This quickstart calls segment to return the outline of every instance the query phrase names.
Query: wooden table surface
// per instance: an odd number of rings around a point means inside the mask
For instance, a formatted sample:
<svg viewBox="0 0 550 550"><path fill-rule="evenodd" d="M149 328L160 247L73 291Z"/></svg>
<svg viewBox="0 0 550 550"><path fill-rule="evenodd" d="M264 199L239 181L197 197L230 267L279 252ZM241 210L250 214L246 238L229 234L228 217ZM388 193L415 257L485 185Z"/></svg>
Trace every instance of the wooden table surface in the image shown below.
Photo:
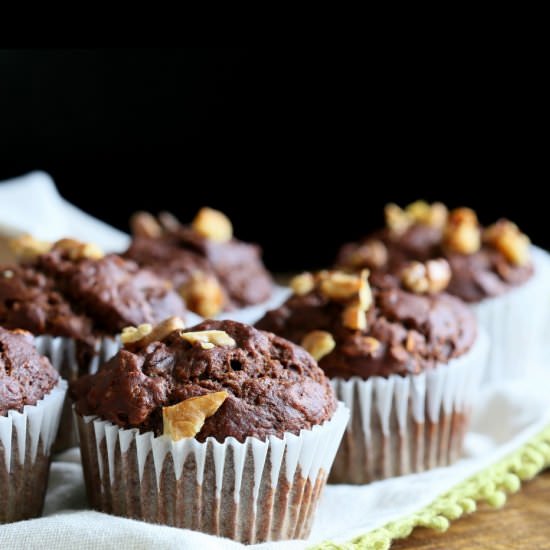
<svg viewBox="0 0 550 550"><path fill-rule="evenodd" d="M452 522L450 528L444 533L436 533L430 529L418 528L406 539L393 542L392 550L414 549L429 550L478 549L499 550L550 550L550 469L531 481L523 483L519 492L509 496L506 504L503 508L496 510L485 505L479 506L477 511Z"/></svg>

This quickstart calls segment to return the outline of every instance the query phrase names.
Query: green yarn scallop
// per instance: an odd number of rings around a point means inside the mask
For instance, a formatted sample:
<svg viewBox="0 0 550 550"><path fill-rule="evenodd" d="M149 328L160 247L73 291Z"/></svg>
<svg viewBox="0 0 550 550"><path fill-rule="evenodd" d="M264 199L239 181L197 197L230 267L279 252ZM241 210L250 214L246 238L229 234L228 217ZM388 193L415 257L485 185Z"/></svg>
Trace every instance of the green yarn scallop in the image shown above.
<svg viewBox="0 0 550 550"><path fill-rule="evenodd" d="M324 542L310 548L310 550L388 550L393 540L408 537L415 527L427 527L441 532L447 530L451 521L476 510L478 502L484 502L496 508L504 506L508 493L518 492L522 481L530 480L544 469L550 466L550 425L522 447L505 458L461 483L422 510L355 538L345 543Z"/></svg>

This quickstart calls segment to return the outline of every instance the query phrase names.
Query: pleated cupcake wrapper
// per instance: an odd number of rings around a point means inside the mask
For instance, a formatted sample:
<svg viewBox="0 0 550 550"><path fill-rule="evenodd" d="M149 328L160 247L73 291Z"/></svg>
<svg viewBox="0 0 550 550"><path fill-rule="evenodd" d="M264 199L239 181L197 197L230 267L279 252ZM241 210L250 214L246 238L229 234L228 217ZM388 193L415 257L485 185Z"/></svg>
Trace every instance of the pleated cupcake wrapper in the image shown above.
<svg viewBox="0 0 550 550"><path fill-rule="evenodd" d="M305 537L309 534L315 509L349 417L349 410L340 402L331 420L295 435L287 432L282 439L272 436L263 441L249 436L243 444L230 436L221 444L212 437L203 443L191 438L174 442L167 436L154 437L152 432L141 434L135 429L123 429L99 418L75 415L79 430L82 458L88 495L91 506L107 513L197 530L249 543Z"/></svg>
<svg viewBox="0 0 550 550"><path fill-rule="evenodd" d="M485 377L486 382L504 378L517 378L536 373L540 363L539 358L547 341L548 334L543 334L550 318L550 254L534 246L532 252L535 269L534 275L524 284L512 289L500 296L490 298L472 306L478 322L487 332L492 344L488 356Z"/></svg>
<svg viewBox="0 0 550 550"><path fill-rule="evenodd" d="M41 513L48 477L51 447L55 439L67 388L67 383L61 379L53 390L35 405L26 405L22 412L9 411L7 416L0 416L0 495L2 495L2 504L0 508L0 523L36 517Z"/></svg>
<svg viewBox="0 0 550 550"><path fill-rule="evenodd" d="M43 335L34 338L35 346L40 353L48 357L53 366L66 380L71 381L76 379L82 374L92 374L96 372L100 364L115 355L120 348L119 339L106 337L96 340L93 356L87 365L79 365L77 353L77 344L75 340L67 337L58 337ZM55 453L78 445L76 431L70 402L67 398L63 408L57 439L54 448Z"/></svg>
<svg viewBox="0 0 550 550"><path fill-rule="evenodd" d="M344 402L351 411L351 418L335 460L329 481L335 483L351 483L360 484L450 464L459 457L471 410L482 375L489 343L485 334L480 331L476 342L470 351L462 357L436 367L420 374L404 376L393 375L388 378L376 377L365 380L355 377L348 380L333 378L331 382L338 399Z"/></svg>

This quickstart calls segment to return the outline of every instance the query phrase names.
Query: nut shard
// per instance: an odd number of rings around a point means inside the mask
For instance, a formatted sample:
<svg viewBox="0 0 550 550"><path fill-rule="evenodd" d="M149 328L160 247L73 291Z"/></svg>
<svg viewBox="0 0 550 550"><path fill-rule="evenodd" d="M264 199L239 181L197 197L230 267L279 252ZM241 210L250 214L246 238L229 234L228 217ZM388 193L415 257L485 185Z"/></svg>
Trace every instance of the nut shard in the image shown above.
<svg viewBox="0 0 550 550"><path fill-rule="evenodd" d="M223 242L230 241L233 235L233 230L231 222L222 212L204 206L197 214L192 223L192 227L196 232L205 237L214 241Z"/></svg>
<svg viewBox="0 0 550 550"><path fill-rule="evenodd" d="M144 324L137 327L127 327L122 331L121 338L121 342L125 345L131 345L143 348L152 342L162 340L174 331L184 329L185 325L182 319L175 317L170 317L153 327L149 324Z"/></svg>
<svg viewBox="0 0 550 550"><path fill-rule="evenodd" d="M163 407L163 434L169 436L174 442L184 438L193 438L202 428L206 419L216 413L229 395L225 390L187 399L173 406Z"/></svg>
<svg viewBox="0 0 550 550"><path fill-rule="evenodd" d="M206 330L208 331L184 332L181 333L181 338L193 345L199 345L204 349L211 349L216 346L230 348L235 348L237 344L235 340L224 331L216 330Z"/></svg>
<svg viewBox="0 0 550 550"><path fill-rule="evenodd" d="M318 361L333 350L335 346L335 341L333 337L329 332L318 330L314 330L307 334L303 339L301 343L302 347L312 355L316 361Z"/></svg>
<svg viewBox="0 0 550 550"><path fill-rule="evenodd" d="M162 227L154 216L148 212L142 211L138 211L131 216L130 223L132 234L139 237L160 238L163 232Z"/></svg>
<svg viewBox="0 0 550 550"><path fill-rule="evenodd" d="M315 285L315 278L310 272L306 272L301 274L297 275L291 279L290 284L291 288L296 295L304 295L308 293L314 289Z"/></svg>
<svg viewBox="0 0 550 550"><path fill-rule="evenodd" d="M448 263L445 259L441 258L442 259L430 260L425 263L419 262L411 262L401 271L401 279L404 287L413 292L419 294L427 293L434 294L443 291L448 285L452 275L450 267Z"/></svg>
<svg viewBox="0 0 550 550"><path fill-rule="evenodd" d="M202 272L195 272L188 282L180 287L179 292L184 299L188 307L203 317L207 318L215 316L222 310L225 300L224 292L218 280L212 275L206 274Z"/></svg>

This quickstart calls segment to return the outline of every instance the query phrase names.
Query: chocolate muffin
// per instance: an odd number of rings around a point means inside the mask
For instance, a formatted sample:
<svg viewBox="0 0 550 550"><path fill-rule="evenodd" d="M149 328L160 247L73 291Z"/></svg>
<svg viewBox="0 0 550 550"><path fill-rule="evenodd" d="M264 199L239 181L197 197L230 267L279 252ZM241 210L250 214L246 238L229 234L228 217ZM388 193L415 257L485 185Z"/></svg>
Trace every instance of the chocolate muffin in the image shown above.
<svg viewBox="0 0 550 550"><path fill-rule="evenodd" d="M203 207L189 226L183 225L169 213L160 214L158 222L152 215L143 212L137 213L131 220L133 241L124 255L172 282L184 297L190 309L203 317L212 317L219 313L260 303L270 298L273 290L273 280L261 262L261 249L257 246L234 239L232 225L228 218L221 212Z"/></svg>
<svg viewBox="0 0 550 550"><path fill-rule="evenodd" d="M331 379L338 396L352 409L352 418L330 477L334 482L361 483L451 463L460 453L469 413L471 393L465 403L458 402L465 384L473 390L483 365L484 342L478 343L475 316L461 300L442 292L450 278L450 269L445 260L431 260L424 264L419 262L408 266L400 279L387 274L376 274L370 287L366 269L359 274L331 271L300 275L291 282L295 293L278 309L268 312L256 326L302 344L319 361L319 365ZM393 393L397 387L402 387L403 391ZM442 404L443 394L447 402Z"/></svg>
<svg viewBox="0 0 550 550"><path fill-rule="evenodd" d="M39 242L27 237L15 242L21 259L21 264L0 267L0 326L29 330L37 337L36 343L40 351L46 354L65 379L71 380L82 374L95 371L100 360L112 355L118 347L116 336L125 326L144 323L156 323L171 315L183 316L185 312L183 301L167 282L129 260L113 255L104 256L96 247L67 239L52 244ZM76 442L72 436L71 423L72 413L67 409L60 432L60 437L66 436L66 440L59 443L58 449Z"/></svg>
<svg viewBox="0 0 550 550"><path fill-rule="evenodd" d="M548 257L545 253L531 246L528 237L519 231L516 225L506 220L500 220L486 228L481 227L474 211L467 208L459 208L449 212L442 203L427 204L421 200L402 209L393 204L386 207L386 227L356 243L344 244L338 256L337 265L344 269L357 270L367 267L377 272L390 273L397 276L409 262L445 258L451 267L452 278L446 291L471 304L481 326L486 329L493 343L488 361L487 375L490 380L500 379L504 376L524 376L540 350L541 337L546 318L547 302L544 297L550 300L550 273ZM501 336L514 334L513 338Z"/></svg>
<svg viewBox="0 0 550 550"><path fill-rule="evenodd" d="M307 536L315 508L348 417L342 405L338 407L330 384L312 357L301 348L281 338L233 321L207 321L187 330L178 319L172 318L152 329L140 327L123 332L124 348L94 374L83 377L73 383L71 389L78 418L84 469L90 501L93 507L110 513L199 530L248 542ZM304 457L316 445L317 458L312 465ZM121 453L114 452L110 442L113 437L122 443ZM249 516L256 509L255 522ZM139 464L145 465L140 476Z"/></svg>
<svg viewBox="0 0 550 550"><path fill-rule="evenodd" d="M51 446L56 433L66 390L66 386L48 360L36 351L31 334L22 330L10 331L0 328L0 491L3 500L0 509L0 523L22 520L39 516L42 510L48 478Z"/></svg>

